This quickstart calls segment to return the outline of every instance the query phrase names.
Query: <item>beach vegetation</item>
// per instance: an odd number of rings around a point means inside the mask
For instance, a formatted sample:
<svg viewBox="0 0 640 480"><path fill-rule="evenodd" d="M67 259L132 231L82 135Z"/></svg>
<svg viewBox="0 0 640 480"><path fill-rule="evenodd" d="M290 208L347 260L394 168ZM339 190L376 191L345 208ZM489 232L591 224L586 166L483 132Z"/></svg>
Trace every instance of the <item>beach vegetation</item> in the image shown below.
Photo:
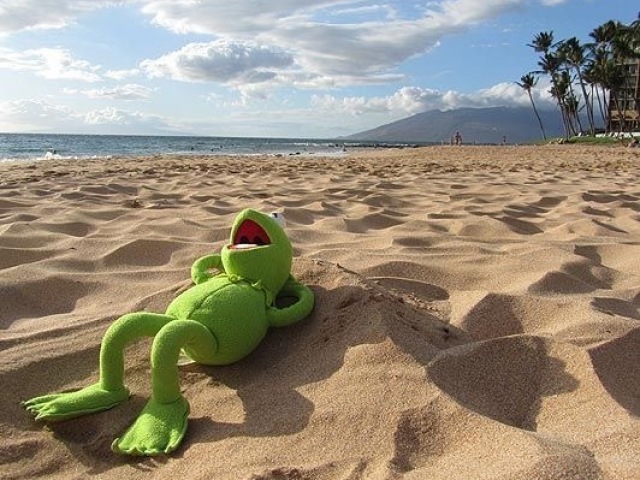
<svg viewBox="0 0 640 480"><path fill-rule="evenodd" d="M561 137L550 137L545 141L541 140L538 142L532 142L531 145L556 144L565 145L569 144L574 145L615 146L626 146L629 142L629 138L623 138L613 135L598 135L594 136L588 135L575 135L577 136Z"/></svg>
<svg viewBox="0 0 640 480"><path fill-rule="evenodd" d="M640 101L635 80L640 69L640 17L629 25L611 19L588 33L591 41L583 43L575 36L557 41L553 31L541 32L534 35L529 47L539 54L537 64L539 69L522 76L518 85L527 91L538 121L540 117L533 101L532 90L538 82L538 75L547 75L550 79L549 92L556 103L562 119L566 141L573 138L595 137L601 126L605 133L624 133L640 129ZM543 125L541 124L542 137L546 138Z"/></svg>
<svg viewBox="0 0 640 480"><path fill-rule="evenodd" d="M576 136L570 137L567 141L568 143L575 144L604 145L618 146L622 144L626 144L626 142L619 138L615 136L596 136L585 135L581 136Z"/></svg>

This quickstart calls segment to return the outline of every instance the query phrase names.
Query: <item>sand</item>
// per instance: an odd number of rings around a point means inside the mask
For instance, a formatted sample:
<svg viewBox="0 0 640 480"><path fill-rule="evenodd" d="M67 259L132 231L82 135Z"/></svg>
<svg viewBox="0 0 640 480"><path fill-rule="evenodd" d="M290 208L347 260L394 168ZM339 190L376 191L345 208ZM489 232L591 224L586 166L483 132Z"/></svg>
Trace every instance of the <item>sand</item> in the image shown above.
<svg viewBox="0 0 640 480"><path fill-rule="evenodd" d="M446 147L354 151L339 157L172 157L0 164L0 478L317 479L581 479L639 479L640 470L640 152L634 149L558 145L531 147ZM137 416L150 394L149 340L127 349L126 379L133 397L113 410L47 426L34 421L19 402L39 394L82 387L97 381L99 343L108 325L124 313L143 310L163 312L173 297L190 285L189 270L194 259L219 249L226 242L233 217L244 207L283 212L295 251L294 274L315 291L315 313L299 324L271 331L258 349L246 359L228 367L185 366L181 371L183 393L191 405L189 429L183 445L170 457L130 458L111 453L110 444Z"/></svg>

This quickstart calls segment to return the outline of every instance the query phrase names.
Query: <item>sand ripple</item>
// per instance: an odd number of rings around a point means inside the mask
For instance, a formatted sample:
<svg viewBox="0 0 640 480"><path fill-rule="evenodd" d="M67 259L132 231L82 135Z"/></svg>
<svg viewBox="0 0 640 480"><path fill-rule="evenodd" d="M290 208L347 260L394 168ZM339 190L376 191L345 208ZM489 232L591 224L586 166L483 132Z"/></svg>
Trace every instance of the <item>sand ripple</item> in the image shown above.
<svg viewBox="0 0 640 480"><path fill-rule="evenodd" d="M3 478L146 478L287 479L599 479L640 479L640 186L639 152L629 149L568 147L464 147L360 152L337 158L208 157L128 159L0 165L0 459ZM184 366L181 386L191 405L189 432L183 446L171 459L131 460L112 454L108 446L138 414L149 394L149 340L127 349L126 375L133 399L117 409L42 428L18 404L36 394L79 387L97 379L99 340L116 317L135 310L161 311L190 284L189 269L195 258L221 248L235 214L244 207L284 212L295 252L294 274L313 289L318 302L312 316L298 325L270 332L261 346L245 360L227 367Z"/></svg>

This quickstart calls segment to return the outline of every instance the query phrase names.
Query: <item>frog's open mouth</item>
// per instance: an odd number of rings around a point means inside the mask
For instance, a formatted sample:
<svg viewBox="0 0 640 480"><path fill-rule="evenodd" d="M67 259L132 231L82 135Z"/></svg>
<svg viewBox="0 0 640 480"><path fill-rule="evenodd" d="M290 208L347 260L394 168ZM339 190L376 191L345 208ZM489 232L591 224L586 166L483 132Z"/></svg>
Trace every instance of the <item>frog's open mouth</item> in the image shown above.
<svg viewBox="0 0 640 480"><path fill-rule="evenodd" d="M272 244L271 243L270 238L264 229L259 224L252 220L248 219L241 223L237 230L232 245L228 248L235 249L249 249Z"/></svg>

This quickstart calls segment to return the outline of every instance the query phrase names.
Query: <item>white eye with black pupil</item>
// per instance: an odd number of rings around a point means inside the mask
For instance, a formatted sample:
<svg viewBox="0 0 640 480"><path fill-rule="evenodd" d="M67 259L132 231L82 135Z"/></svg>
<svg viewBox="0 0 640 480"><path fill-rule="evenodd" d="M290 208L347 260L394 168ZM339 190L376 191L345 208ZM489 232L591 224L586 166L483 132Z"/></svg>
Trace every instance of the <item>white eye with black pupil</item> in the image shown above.
<svg viewBox="0 0 640 480"><path fill-rule="evenodd" d="M275 213L271 213L271 217L275 219L278 224L284 229L285 227L285 218L283 214L282 213L274 212Z"/></svg>

